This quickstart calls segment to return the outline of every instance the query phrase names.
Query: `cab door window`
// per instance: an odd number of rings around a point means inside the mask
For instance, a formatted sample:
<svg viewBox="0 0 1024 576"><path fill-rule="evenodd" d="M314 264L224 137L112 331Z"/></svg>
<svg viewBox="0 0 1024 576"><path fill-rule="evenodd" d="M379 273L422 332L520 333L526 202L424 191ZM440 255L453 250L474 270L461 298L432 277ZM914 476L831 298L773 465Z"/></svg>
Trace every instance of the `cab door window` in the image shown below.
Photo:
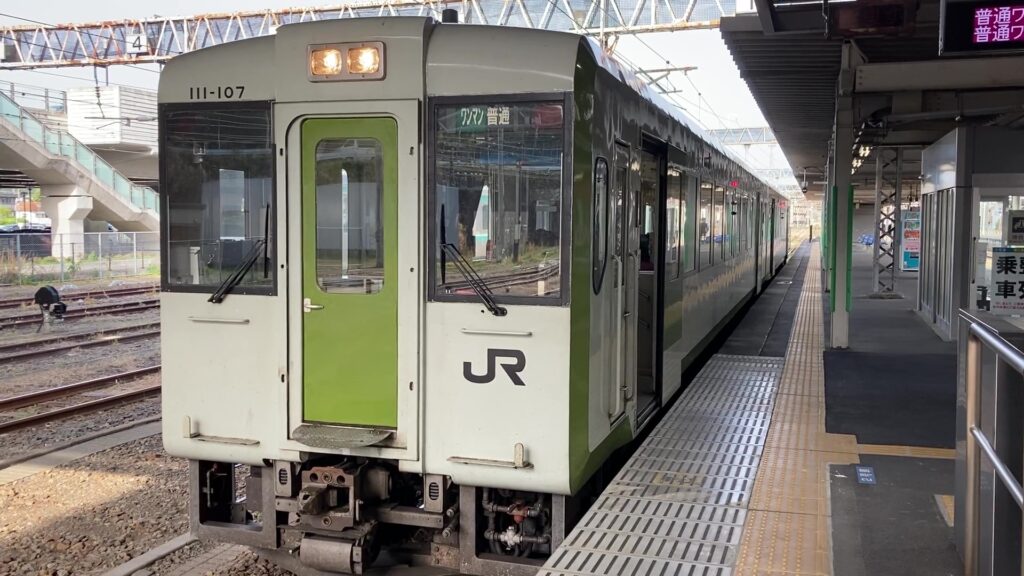
<svg viewBox="0 0 1024 576"><path fill-rule="evenodd" d="M371 138L345 138L319 141L316 150L316 249L317 282L323 291L333 293L379 293L384 285L384 232L381 207L382 195L382 155L380 142Z"/></svg>

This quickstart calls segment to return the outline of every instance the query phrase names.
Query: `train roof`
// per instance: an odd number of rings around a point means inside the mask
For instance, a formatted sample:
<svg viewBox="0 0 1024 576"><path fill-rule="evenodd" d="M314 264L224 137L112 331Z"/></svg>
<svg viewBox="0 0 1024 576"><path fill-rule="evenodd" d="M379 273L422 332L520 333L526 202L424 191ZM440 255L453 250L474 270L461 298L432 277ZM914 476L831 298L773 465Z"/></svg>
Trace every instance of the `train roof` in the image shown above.
<svg viewBox="0 0 1024 576"><path fill-rule="evenodd" d="M592 37L583 37L583 41L589 45L591 52L598 64L621 82L629 86L640 96L673 118L715 149L727 157L749 173L754 178L769 189L781 195L773 186L756 175L753 169L726 146L705 131L692 116L674 104L637 77L635 73L620 63L613 55L606 53Z"/></svg>

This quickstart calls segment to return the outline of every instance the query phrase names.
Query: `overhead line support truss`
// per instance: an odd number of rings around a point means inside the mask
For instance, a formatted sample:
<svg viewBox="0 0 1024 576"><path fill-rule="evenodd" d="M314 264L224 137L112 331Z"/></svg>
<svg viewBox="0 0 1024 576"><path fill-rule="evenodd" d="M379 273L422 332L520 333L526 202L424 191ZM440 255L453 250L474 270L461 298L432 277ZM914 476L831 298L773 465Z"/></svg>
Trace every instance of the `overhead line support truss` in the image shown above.
<svg viewBox="0 0 1024 576"><path fill-rule="evenodd" d="M27 69L53 67L160 63L180 54L233 41L273 34L279 26L292 23L347 18L387 16L430 16L439 20L444 7L458 7L465 23L502 25L573 32L605 38L615 35L716 28L720 18L735 14L735 0L464 0L452 2L439 2L432 0L373 0L333 6L205 14L188 17L133 19L56 26L34 25L0 27L0 69Z"/></svg>

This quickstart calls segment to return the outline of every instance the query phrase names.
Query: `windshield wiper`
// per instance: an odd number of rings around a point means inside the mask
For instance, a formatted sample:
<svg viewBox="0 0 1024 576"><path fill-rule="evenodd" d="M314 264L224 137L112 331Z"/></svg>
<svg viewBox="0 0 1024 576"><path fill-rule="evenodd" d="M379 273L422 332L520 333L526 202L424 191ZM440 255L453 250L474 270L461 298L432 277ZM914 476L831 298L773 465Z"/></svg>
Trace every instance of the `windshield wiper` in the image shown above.
<svg viewBox="0 0 1024 576"><path fill-rule="evenodd" d="M497 304L494 299L491 291L484 280L480 277L470 264L461 254L454 244L450 243L443 243L441 246L443 253L448 256L469 285L491 313L496 316L505 316L507 313L507 309Z"/></svg>
<svg viewBox="0 0 1024 576"><path fill-rule="evenodd" d="M245 276L264 252L267 241L263 238L256 241L243 260L230 276L226 278L208 300L208 302L218 304L222 302L228 293L243 280Z"/></svg>

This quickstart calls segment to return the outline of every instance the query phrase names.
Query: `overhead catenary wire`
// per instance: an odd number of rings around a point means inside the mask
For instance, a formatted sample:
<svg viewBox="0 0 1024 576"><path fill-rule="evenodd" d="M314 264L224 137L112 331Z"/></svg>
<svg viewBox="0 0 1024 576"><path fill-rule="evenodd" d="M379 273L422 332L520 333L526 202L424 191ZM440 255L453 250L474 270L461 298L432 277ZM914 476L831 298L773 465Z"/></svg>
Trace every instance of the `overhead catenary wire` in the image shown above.
<svg viewBox="0 0 1024 576"><path fill-rule="evenodd" d="M74 76L52 72L37 70L18 70L19 73L29 73L49 76L81 81L89 81L89 79L84 77ZM107 85L138 89L147 90L152 90L152 88L136 85L114 82L107 82Z"/></svg>
<svg viewBox="0 0 1024 576"><path fill-rule="evenodd" d="M651 83L663 92L660 94L670 100L677 100L671 103L683 110L689 112L678 100L692 104L675 91L675 87L671 80L666 78L671 88L673 93L669 93L663 90L658 80ZM633 34L634 38L669 66L674 66L670 59L665 57L637 34ZM643 68L626 57L620 51L614 50L616 58L632 69L636 73L642 72ZM570 19L575 22L575 18L557 3L553 3L554 8ZM599 9L608 17L614 20L615 18L606 6L598 5ZM709 112L725 127L726 122L708 105ZM709 129L711 128L698 117L694 119L702 128ZM700 93L691 79L687 76L691 84ZM700 107L700 101L696 104Z"/></svg>

